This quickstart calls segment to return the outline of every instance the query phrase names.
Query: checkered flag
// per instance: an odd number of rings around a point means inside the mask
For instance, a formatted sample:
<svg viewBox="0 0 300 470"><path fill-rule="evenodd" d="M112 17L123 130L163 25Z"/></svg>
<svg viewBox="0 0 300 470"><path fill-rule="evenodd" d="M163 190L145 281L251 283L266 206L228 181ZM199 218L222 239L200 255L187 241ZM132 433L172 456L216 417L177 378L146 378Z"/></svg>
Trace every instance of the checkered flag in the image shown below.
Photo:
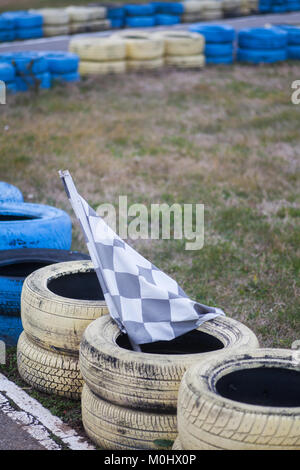
<svg viewBox="0 0 300 470"><path fill-rule="evenodd" d="M111 316L117 324L122 332L127 334L132 345L171 340L196 328L204 322L224 313L221 309L209 307L191 300L175 281L147 260L122 240L86 202L78 193L68 171L58 172L63 181L70 202L83 230L90 255Z"/></svg>

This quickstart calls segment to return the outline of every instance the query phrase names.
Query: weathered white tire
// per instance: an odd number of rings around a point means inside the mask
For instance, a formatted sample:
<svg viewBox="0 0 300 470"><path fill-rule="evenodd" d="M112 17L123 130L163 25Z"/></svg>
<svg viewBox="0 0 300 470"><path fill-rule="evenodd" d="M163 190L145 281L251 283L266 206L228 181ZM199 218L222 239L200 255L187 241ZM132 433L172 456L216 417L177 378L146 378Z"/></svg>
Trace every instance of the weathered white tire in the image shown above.
<svg viewBox="0 0 300 470"><path fill-rule="evenodd" d="M202 13L186 13L181 16L181 22L184 23L192 23L197 22L202 20Z"/></svg>
<svg viewBox="0 0 300 470"><path fill-rule="evenodd" d="M173 446L172 445L172 450L183 450L180 440L179 435L175 440Z"/></svg>
<svg viewBox="0 0 300 470"><path fill-rule="evenodd" d="M177 406L177 394L181 379L186 369L196 363L208 360L210 356L218 356L231 349L236 350L245 348L258 347L258 342L254 333L244 325L233 319L223 316L203 323L198 329L170 342L163 342L163 348L174 348L165 353L157 353L157 347L161 347L160 343L156 344L155 352L135 352L126 347L126 335L121 334L118 327L108 314L91 323L86 329L81 342L79 355L81 372L85 381L91 390L103 399L121 406L165 412L175 411ZM155 345L144 345L141 350L152 351ZM177 353L178 347L182 353ZM186 341L189 345L186 350Z"/></svg>
<svg viewBox="0 0 300 470"><path fill-rule="evenodd" d="M202 12L203 11L203 7L202 3L204 2L197 0L191 0L183 2L184 12L184 14L189 14Z"/></svg>
<svg viewBox="0 0 300 470"><path fill-rule="evenodd" d="M165 56L189 56L198 55L203 53L205 40L203 35L196 33L179 31L169 30L168 31L164 31L153 34L153 38L159 38L163 40L165 44Z"/></svg>
<svg viewBox="0 0 300 470"><path fill-rule="evenodd" d="M133 71L149 70L156 69L163 67L165 62L163 58L156 58L158 59L146 60L132 60L128 59L127 62L127 69Z"/></svg>
<svg viewBox="0 0 300 470"><path fill-rule="evenodd" d="M58 351L62 353L78 355L80 342L84 331L91 321L109 312L105 301L101 299L101 288L97 291L97 281L92 262L83 260L58 263L44 267L30 274L24 281L21 297L21 317L23 327L29 337L42 347L54 351ZM76 288L81 282L83 287L89 285L93 282L94 298L98 296L98 300L85 300L68 296L62 296L65 287L59 287L59 295L53 291L51 286L61 282L68 282L71 295Z"/></svg>
<svg viewBox="0 0 300 470"><path fill-rule="evenodd" d="M185 69L188 68L203 68L205 64L205 57L202 53L198 55L186 56L168 56L165 58L166 64L167 65Z"/></svg>
<svg viewBox="0 0 300 470"><path fill-rule="evenodd" d="M83 22L73 22L69 24L70 33L72 34L89 32L106 30L110 28L110 21L105 19L96 20Z"/></svg>
<svg viewBox="0 0 300 470"><path fill-rule="evenodd" d="M79 73L83 76L92 76L106 74L120 74L126 72L126 61L124 60L118 61L95 62L89 61L80 61L79 68Z"/></svg>
<svg viewBox="0 0 300 470"><path fill-rule="evenodd" d="M43 29L44 36L47 37L57 36L64 35L68 35L70 31L68 23L67 25L49 26L44 26Z"/></svg>
<svg viewBox="0 0 300 470"><path fill-rule="evenodd" d="M62 8L44 8L40 9L32 9L28 11L31 12L35 12L41 14L43 17L43 26L57 26L68 25L69 21L69 16L67 12Z"/></svg>
<svg viewBox="0 0 300 470"><path fill-rule="evenodd" d="M106 14L107 10L105 7L82 7L70 6L65 9L65 10L69 16L71 22L81 22L94 20L98 19L102 19L106 18Z"/></svg>
<svg viewBox="0 0 300 470"><path fill-rule="evenodd" d="M71 355L61 354L51 351L42 348L29 338L24 330L19 337L17 347L17 363L18 371L22 379L34 388L45 393L51 394L73 399L80 400L83 382L79 366L78 357Z"/></svg>
<svg viewBox="0 0 300 470"><path fill-rule="evenodd" d="M121 39L114 39L109 37L107 38L75 38L70 41L69 47L69 51L78 55L82 61L121 61L125 60L126 54L126 47L125 42Z"/></svg>
<svg viewBox="0 0 300 470"><path fill-rule="evenodd" d="M266 348L226 354L222 358L214 358L190 368L183 376L178 395L178 425L179 437L184 450L300 450L300 355L298 351L283 349L270 349Z"/></svg>
<svg viewBox="0 0 300 470"><path fill-rule="evenodd" d="M126 55L127 59L134 60L149 60L159 58L164 55L164 41L161 39L155 38L154 39L150 33L138 32L125 32L127 31L114 34L110 37L122 38L125 42L126 46Z"/></svg>
<svg viewBox="0 0 300 470"><path fill-rule="evenodd" d="M102 449L110 449L117 450L134 449L141 450L162 449L158 444L162 441L169 444L169 450L177 435L177 421L176 414L172 414L152 413L129 409L115 405L104 400L96 395L84 384L82 392L82 422L87 435Z"/></svg>

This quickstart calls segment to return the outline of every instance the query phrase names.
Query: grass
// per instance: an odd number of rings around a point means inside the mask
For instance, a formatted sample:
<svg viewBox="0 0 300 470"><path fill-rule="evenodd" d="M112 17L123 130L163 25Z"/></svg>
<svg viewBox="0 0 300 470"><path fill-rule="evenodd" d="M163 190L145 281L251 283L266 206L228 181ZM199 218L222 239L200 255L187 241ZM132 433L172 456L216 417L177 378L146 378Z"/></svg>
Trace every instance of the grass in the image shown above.
<svg viewBox="0 0 300 470"><path fill-rule="evenodd" d="M57 173L59 169L69 169L82 196L95 207L102 202L117 204L119 195L127 195L129 204L136 202L145 203L149 209L151 203L203 203L205 207L205 242L202 250L185 252L183 240L128 241L155 264L175 278L190 296L203 303L223 308L226 314L244 323L256 333L262 347L290 347L292 342L300 338L299 277L300 206L299 181L299 125L300 107L291 103L291 83L300 75L300 64L288 63L258 67L235 65L229 68L215 67L207 68L201 72L168 70L86 79L76 86L57 86L48 92L10 96L7 105L1 107L0 126L1 159L0 164L1 179L17 185L23 192L26 201L55 205L67 211L73 219L73 249L86 250L82 234L70 207ZM79 409L63 401L62 406L48 397L42 397L53 410L69 422L79 424ZM4 366L3 373L10 373Z"/></svg>

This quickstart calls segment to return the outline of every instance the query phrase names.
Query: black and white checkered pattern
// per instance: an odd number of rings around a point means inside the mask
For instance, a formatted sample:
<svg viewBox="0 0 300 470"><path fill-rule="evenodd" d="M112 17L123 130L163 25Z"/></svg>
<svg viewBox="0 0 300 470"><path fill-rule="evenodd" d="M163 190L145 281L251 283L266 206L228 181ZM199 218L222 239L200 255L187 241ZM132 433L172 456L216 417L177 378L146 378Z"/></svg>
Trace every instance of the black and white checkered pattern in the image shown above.
<svg viewBox="0 0 300 470"><path fill-rule="evenodd" d="M224 315L223 311L217 308L213 308L190 300L185 293L175 281L147 260L122 240L86 202L81 196L75 194L71 178L67 171L60 174L64 181L68 196L81 225L86 238L87 244L110 314L123 332L127 334L133 343L140 344L170 340L196 328L202 323L219 315Z"/></svg>

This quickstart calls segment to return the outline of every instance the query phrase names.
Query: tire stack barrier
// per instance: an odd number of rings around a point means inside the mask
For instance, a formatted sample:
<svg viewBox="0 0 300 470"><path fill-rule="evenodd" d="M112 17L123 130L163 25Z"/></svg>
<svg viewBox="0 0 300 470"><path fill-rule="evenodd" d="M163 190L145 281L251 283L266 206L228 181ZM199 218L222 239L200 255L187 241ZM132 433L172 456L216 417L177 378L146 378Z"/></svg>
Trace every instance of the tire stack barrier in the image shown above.
<svg viewBox="0 0 300 470"><path fill-rule="evenodd" d="M40 53L47 62L49 72L53 81L53 82L68 83L72 83L80 81L79 67L80 60L78 55L66 52L57 52L52 52Z"/></svg>
<svg viewBox="0 0 300 470"><path fill-rule="evenodd" d="M165 25L165 26L177 24L181 22L181 19L184 12L183 3L163 2L153 2L152 4L155 9L155 24L158 25Z"/></svg>
<svg viewBox="0 0 300 470"><path fill-rule="evenodd" d="M67 213L54 207L38 204L25 203L22 194L19 189L2 182L0 186L0 307L0 337L7 345L15 345L22 330L20 315L20 299L22 286L26 275L35 270L39 266L70 259L76 259L74 254L70 252L72 237L72 231L71 220Z"/></svg>
<svg viewBox="0 0 300 470"><path fill-rule="evenodd" d="M14 41L16 37L15 21L11 18L4 14L3 14L1 15L0 16L0 42L7 42Z"/></svg>
<svg viewBox="0 0 300 470"><path fill-rule="evenodd" d="M19 373L23 380L34 388L43 392L77 400L81 398L83 382L79 366L79 346L84 331L89 323L108 312L98 280L91 261L79 260L58 263L38 269L26 277L22 288L21 305L21 317L24 330L20 335L17 346L17 363Z"/></svg>
<svg viewBox="0 0 300 470"><path fill-rule="evenodd" d="M198 0L187 0L183 2L183 9L184 9L183 13L181 17L181 22L184 23L192 23L203 20L202 19L203 6L203 2Z"/></svg>
<svg viewBox="0 0 300 470"><path fill-rule="evenodd" d="M152 36L164 40L165 60L165 64L177 68L203 68L205 64L204 49L204 38L202 35L195 33L170 30L156 33Z"/></svg>
<svg viewBox="0 0 300 470"><path fill-rule="evenodd" d="M70 52L76 54L80 59L79 70L81 75L84 76L112 73L124 73L126 70L126 44L122 38L115 38L111 37L105 38L80 38L71 40L69 47Z"/></svg>
<svg viewBox="0 0 300 470"><path fill-rule="evenodd" d="M65 9L61 8L44 8L37 10L28 10L34 13L34 12L40 14L43 18L43 32L45 37L50 37L54 36L67 35L69 34L69 16Z"/></svg>
<svg viewBox="0 0 300 470"><path fill-rule="evenodd" d="M42 15L28 11L18 11L14 12L5 12L2 16L6 19L13 21L15 30L15 39L26 40L26 39L39 38L43 36L43 19Z"/></svg>
<svg viewBox="0 0 300 470"><path fill-rule="evenodd" d="M287 25L276 25L276 27L278 27L287 33L287 58L289 59L296 60L300 60L300 28L298 27L291 26Z"/></svg>
<svg viewBox="0 0 300 470"><path fill-rule="evenodd" d="M84 383L82 395L82 422L87 434L100 448L113 450L138 449L169 449L177 436L177 405L178 391L183 374L192 365L205 362L211 357L217 357L232 349L233 351L259 347L257 338L248 328L233 319L222 317L202 324L198 329L171 341L142 345L142 352L133 351L126 335L121 333L118 327L109 315L105 315L89 324L84 332L80 347L79 356L80 368Z"/></svg>
<svg viewBox="0 0 300 470"><path fill-rule="evenodd" d="M287 59L287 48L288 36L287 32L275 27L270 27L266 28L252 28L240 30L238 34L238 38L237 61L256 64L263 63L273 63L283 61Z"/></svg>
<svg viewBox="0 0 300 470"><path fill-rule="evenodd" d="M176 450L300 450L300 371L299 352L287 349L258 348L246 351L234 353L230 352L222 357L216 357L190 368L183 376L178 394L178 437L172 447Z"/></svg>
<svg viewBox="0 0 300 470"><path fill-rule="evenodd" d="M107 17L110 22L112 30L113 29L120 29L124 27L125 25L125 10L124 6L118 6L112 7L114 6L109 6L107 9Z"/></svg>
<svg viewBox="0 0 300 470"><path fill-rule="evenodd" d="M155 26L155 9L153 5L149 3L150 4L144 4L138 5L130 4L124 5L125 13L125 27L130 28L138 28L151 27Z"/></svg>
<svg viewBox="0 0 300 470"><path fill-rule="evenodd" d="M198 24L190 26L189 30L200 34L205 37L205 52L206 64L232 64L234 59L234 48L233 44L235 39L235 29L228 25L210 24Z"/></svg>
<svg viewBox="0 0 300 470"><path fill-rule="evenodd" d="M134 71L158 69L164 65L164 40L160 38L155 38L150 34L142 32L135 33L125 32L124 33L120 32L112 35L111 37L120 39L124 41L126 49L126 69L130 71Z"/></svg>
<svg viewBox="0 0 300 470"><path fill-rule="evenodd" d="M106 7L79 7L71 6L64 9L69 16L69 30L71 34L76 34L88 32L99 31L106 30L110 28L110 22L107 18L107 11Z"/></svg>

